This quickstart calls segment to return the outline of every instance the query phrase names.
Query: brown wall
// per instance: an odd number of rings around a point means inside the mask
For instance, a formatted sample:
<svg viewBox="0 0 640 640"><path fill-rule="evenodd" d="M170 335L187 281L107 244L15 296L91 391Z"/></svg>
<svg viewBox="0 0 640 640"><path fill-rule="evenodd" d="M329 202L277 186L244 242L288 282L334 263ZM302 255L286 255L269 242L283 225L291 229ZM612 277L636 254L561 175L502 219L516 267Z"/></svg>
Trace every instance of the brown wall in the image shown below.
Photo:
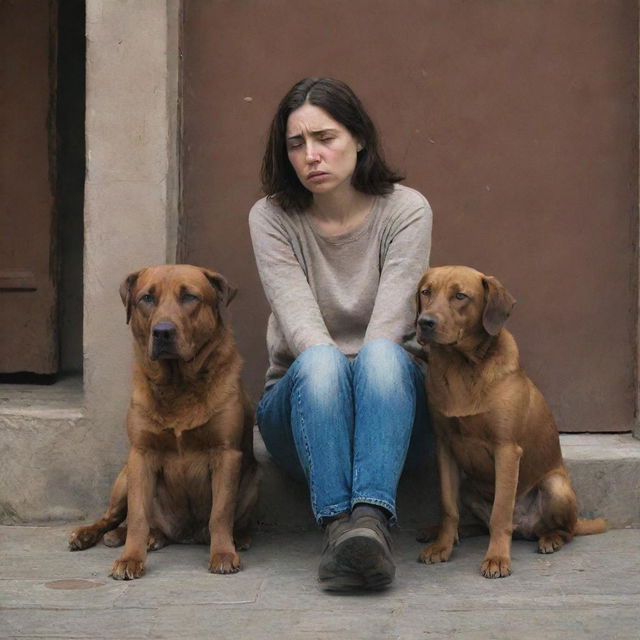
<svg viewBox="0 0 640 640"><path fill-rule="evenodd" d="M254 396L258 396L266 363L264 336L267 309L256 274L247 227L248 209L260 195L258 173L268 125L279 99L296 80L308 75L331 75L347 81L361 97L381 130L389 161L407 175L406 183L422 191L433 205L434 221L432 264L467 264L499 277L519 301L509 326L519 340L525 367L545 393L563 430L629 430L634 413L636 300L638 20L637 3L631 0L546 2L515 0L510 2L381 0L221 1L184 0L183 44L184 121L183 170L184 260L221 269L242 291L233 308L238 343L247 361L246 379Z"/></svg>

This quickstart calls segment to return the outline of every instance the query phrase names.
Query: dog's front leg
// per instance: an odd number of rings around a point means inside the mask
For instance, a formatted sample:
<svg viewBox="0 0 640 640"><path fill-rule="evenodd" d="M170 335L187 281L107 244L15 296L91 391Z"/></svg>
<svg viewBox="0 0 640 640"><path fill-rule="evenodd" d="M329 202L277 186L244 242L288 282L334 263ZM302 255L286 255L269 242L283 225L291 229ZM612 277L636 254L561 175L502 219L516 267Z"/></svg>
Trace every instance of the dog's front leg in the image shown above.
<svg viewBox="0 0 640 640"><path fill-rule="evenodd" d="M212 490L213 504L209 524L211 539L209 571L222 574L235 573L240 569L240 558L236 551L233 538L233 527L242 460L242 452L238 450L219 446L214 449L212 456Z"/></svg>
<svg viewBox="0 0 640 640"><path fill-rule="evenodd" d="M109 575L115 579L126 580L141 577L144 572L144 565L147 554L147 542L150 528L149 524L156 481L156 472L150 456L132 446L129 455L127 464L128 488L127 505L128 517L127 536L123 553L114 563Z"/></svg>
<svg viewBox="0 0 640 640"><path fill-rule="evenodd" d="M514 443L497 445L494 452L495 466L495 495L489 523L490 535L489 546L481 567L481 574L488 578L506 577L511 574L511 545L513 529L513 516L519 472L519 464L522 453L521 447Z"/></svg>
<svg viewBox="0 0 640 640"><path fill-rule="evenodd" d="M440 480L442 518L438 535L435 541L423 549L419 557L420 562L433 563L445 562L449 559L454 545L458 540L458 534L459 512L458 507L459 485L459 471L448 445L438 436L436 454Z"/></svg>
<svg viewBox="0 0 640 640"><path fill-rule="evenodd" d="M104 534L115 529L126 518L127 510L127 468L126 464L119 474L113 486L107 509L102 517L91 525L79 527L73 530L69 538L69 549L73 551L84 549L94 545L102 538Z"/></svg>

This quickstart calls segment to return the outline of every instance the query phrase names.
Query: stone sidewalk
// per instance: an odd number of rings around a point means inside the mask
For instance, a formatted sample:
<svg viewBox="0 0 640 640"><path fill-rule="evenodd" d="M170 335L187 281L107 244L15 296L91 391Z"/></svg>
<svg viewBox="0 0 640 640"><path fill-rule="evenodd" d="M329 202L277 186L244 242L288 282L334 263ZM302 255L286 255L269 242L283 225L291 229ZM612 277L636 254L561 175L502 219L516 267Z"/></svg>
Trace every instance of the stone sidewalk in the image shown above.
<svg viewBox="0 0 640 640"><path fill-rule="evenodd" d="M479 566L488 538L464 539L447 565L427 566L415 562L420 547L409 530L395 530L398 573L396 584L384 593L332 595L317 590L315 572L322 537L318 531L284 532L276 530L258 532L252 549L243 553L244 570L234 576L218 576L207 573L207 549L202 546L170 546L149 556L146 577L132 582L115 582L106 575L119 551L101 545L87 551L71 553L66 550L66 535L73 525L0 527L0 638L127 638L184 639L320 640L469 639L563 640L588 638L637 640L640 636L640 529L613 530L603 535L579 538L555 555L537 555L534 543L515 541L513 548L514 575L506 579L488 580L479 575Z"/></svg>

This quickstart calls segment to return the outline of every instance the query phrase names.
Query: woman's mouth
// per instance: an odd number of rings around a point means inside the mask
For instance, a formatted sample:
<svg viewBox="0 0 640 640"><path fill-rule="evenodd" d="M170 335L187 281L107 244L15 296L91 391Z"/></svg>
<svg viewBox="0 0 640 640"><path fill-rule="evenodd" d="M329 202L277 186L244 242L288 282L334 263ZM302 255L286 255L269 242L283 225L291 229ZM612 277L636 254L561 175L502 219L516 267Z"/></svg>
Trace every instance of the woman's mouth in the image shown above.
<svg viewBox="0 0 640 640"><path fill-rule="evenodd" d="M315 172L310 172L307 176L307 180L314 182L320 182L326 178L327 178L329 174L325 172L317 171L313 171Z"/></svg>

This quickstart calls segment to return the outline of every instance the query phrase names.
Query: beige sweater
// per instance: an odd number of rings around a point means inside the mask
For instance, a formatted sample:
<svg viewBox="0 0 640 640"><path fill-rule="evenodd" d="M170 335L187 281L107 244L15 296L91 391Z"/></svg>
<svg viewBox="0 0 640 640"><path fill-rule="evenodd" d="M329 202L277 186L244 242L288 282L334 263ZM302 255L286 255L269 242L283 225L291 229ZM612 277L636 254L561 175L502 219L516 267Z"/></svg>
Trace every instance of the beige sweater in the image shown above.
<svg viewBox="0 0 640 640"><path fill-rule="evenodd" d="M269 364L266 379L267 387L282 377L295 358L309 347L320 344L334 345L349 358L354 358L364 343L380 338L386 338L401 344L413 330L415 310L413 299L419 278L428 266L431 243L432 213L427 201L418 191L396 184L391 194L376 197L369 215L360 226L342 235L328 237L319 232L305 213L287 213L265 197L251 208L249 223L256 262L265 293L272 310L267 329Z"/></svg>

